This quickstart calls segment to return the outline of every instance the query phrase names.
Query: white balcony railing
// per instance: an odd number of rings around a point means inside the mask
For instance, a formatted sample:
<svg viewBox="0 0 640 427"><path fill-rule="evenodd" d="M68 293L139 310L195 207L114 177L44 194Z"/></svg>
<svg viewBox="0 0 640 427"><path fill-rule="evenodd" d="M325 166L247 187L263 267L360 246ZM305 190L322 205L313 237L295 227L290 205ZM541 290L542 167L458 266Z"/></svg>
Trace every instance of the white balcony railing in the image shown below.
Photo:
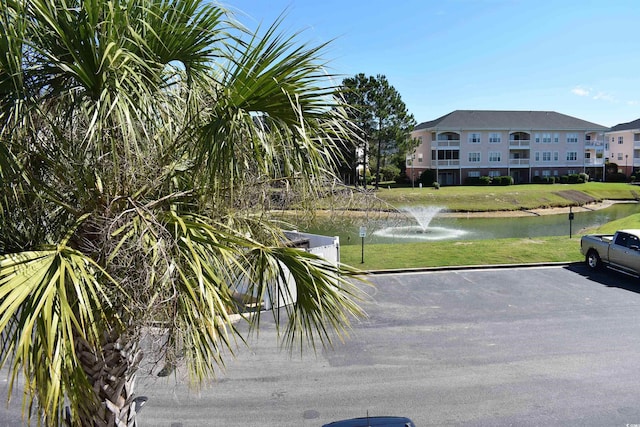
<svg viewBox="0 0 640 427"><path fill-rule="evenodd" d="M432 167L441 168L459 167L460 165L460 160L458 159L450 159L448 160L442 160L432 161Z"/></svg>
<svg viewBox="0 0 640 427"><path fill-rule="evenodd" d="M530 146L530 140L510 140L509 142L509 146L512 147L529 148Z"/></svg>
<svg viewBox="0 0 640 427"><path fill-rule="evenodd" d="M525 166L525 167L530 165L530 159L509 159L509 165L512 166Z"/></svg>
<svg viewBox="0 0 640 427"><path fill-rule="evenodd" d="M589 158L584 160L584 164L588 166L599 166L604 165L604 159L594 158Z"/></svg>
<svg viewBox="0 0 640 427"><path fill-rule="evenodd" d="M432 143L432 148L443 147L455 147L459 148L460 146L460 140L439 140Z"/></svg>
<svg viewBox="0 0 640 427"><path fill-rule="evenodd" d="M604 141L600 140L591 140L589 141L585 141L584 147L601 147L604 145Z"/></svg>

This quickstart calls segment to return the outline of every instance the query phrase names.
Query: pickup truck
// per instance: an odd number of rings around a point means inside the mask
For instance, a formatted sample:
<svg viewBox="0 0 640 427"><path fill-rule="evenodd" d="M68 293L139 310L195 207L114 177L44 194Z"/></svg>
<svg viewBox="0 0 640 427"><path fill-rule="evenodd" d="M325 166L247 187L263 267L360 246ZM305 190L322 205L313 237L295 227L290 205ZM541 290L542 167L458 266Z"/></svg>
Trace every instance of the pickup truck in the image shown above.
<svg viewBox="0 0 640 427"><path fill-rule="evenodd" d="M624 272L636 275L640 275L640 229L618 230L614 235L586 235L581 238L581 252L585 257L585 262L588 267L595 270L605 265Z"/></svg>

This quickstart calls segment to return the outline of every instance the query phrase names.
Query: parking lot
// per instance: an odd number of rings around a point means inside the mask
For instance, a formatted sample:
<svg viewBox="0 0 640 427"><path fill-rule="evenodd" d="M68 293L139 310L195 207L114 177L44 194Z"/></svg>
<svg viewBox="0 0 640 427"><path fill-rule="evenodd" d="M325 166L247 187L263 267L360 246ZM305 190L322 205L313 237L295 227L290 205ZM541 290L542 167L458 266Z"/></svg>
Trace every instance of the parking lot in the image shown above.
<svg viewBox="0 0 640 427"><path fill-rule="evenodd" d="M139 419L139 426L230 426L247 427L318 426L339 419L368 415L399 415L411 417L417 426L468 425L475 426L538 425L613 426L640 423L640 280L611 272L591 274L583 266L572 265L563 267L492 269L382 275L371 277L376 286L366 290L371 297L364 305L370 317L355 323L350 339L332 349L289 354L277 346L273 324L265 320L259 336L250 338L250 348L240 347L235 361L230 359L225 372L201 392L190 391L179 369L177 380L140 375L137 392L150 398ZM1 425L20 425L13 406L0 421Z"/></svg>

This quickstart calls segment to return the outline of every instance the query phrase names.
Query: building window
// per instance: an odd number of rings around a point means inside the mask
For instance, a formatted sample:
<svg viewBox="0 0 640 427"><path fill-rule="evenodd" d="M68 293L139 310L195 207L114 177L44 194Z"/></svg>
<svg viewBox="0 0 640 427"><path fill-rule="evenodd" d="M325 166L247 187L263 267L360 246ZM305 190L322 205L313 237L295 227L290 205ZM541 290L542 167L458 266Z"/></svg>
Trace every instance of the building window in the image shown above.
<svg viewBox="0 0 640 427"><path fill-rule="evenodd" d="M623 136L619 136L618 139L618 144L622 144L624 143L623 138Z"/></svg>
<svg viewBox="0 0 640 427"><path fill-rule="evenodd" d="M542 136L542 142L545 143L551 143L552 139L551 138L551 133L543 133Z"/></svg>
<svg viewBox="0 0 640 427"><path fill-rule="evenodd" d="M557 162L559 159L559 152L555 151L557 152L552 153L555 155L553 157L555 162Z"/></svg>
<svg viewBox="0 0 640 427"><path fill-rule="evenodd" d="M559 143L559 133L554 133L554 135L553 139L554 143Z"/></svg>
<svg viewBox="0 0 640 427"><path fill-rule="evenodd" d="M543 170L542 172L542 176L544 177L548 177L551 176L551 171L547 170Z"/></svg>
<svg viewBox="0 0 640 427"><path fill-rule="evenodd" d="M418 155L418 163L422 163L423 161L423 155L424 154L420 153Z"/></svg>
<svg viewBox="0 0 640 427"><path fill-rule="evenodd" d="M591 157L591 152L588 152L588 151L584 153L584 158L586 159L590 159Z"/></svg>
<svg viewBox="0 0 640 427"><path fill-rule="evenodd" d="M540 152L535 152L535 161L538 162L540 161Z"/></svg>
<svg viewBox="0 0 640 427"><path fill-rule="evenodd" d="M578 174L578 171L577 170L573 170L569 169L567 172L567 174L571 175L574 174Z"/></svg>
<svg viewBox="0 0 640 427"><path fill-rule="evenodd" d="M501 141L501 133L490 133L489 138L489 143L500 143Z"/></svg>
<svg viewBox="0 0 640 427"><path fill-rule="evenodd" d="M578 141L578 134L574 133L568 133L567 136L567 143L577 143Z"/></svg>
<svg viewBox="0 0 640 427"><path fill-rule="evenodd" d="M500 162L501 160L501 152L489 152L489 162Z"/></svg>
<svg viewBox="0 0 640 427"><path fill-rule="evenodd" d="M577 159L577 152L567 152L566 155L566 160L569 161L576 161Z"/></svg>
<svg viewBox="0 0 640 427"><path fill-rule="evenodd" d="M640 134L636 133L635 135L634 133L634 142L640 142Z"/></svg>
<svg viewBox="0 0 640 427"><path fill-rule="evenodd" d="M621 160L623 160L623 153L618 153L617 159L620 161Z"/></svg>
<svg viewBox="0 0 640 427"><path fill-rule="evenodd" d="M489 171L489 177L496 177L500 176L500 171Z"/></svg>
<svg viewBox="0 0 640 427"><path fill-rule="evenodd" d="M468 161L471 163L477 163L481 161L481 153L479 152L472 152L468 153Z"/></svg>
<svg viewBox="0 0 640 427"><path fill-rule="evenodd" d="M468 142L471 143L481 143L481 135L478 133L471 133L470 135L469 133Z"/></svg>
<svg viewBox="0 0 640 427"><path fill-rule="evenodd" d="M480 171L469 171L468 173L468 177L475 178L477 178L481 176L480 173Z"/></svg>
<svg viewBox="0 0 640 427"><path fill-rule="evenodd" d="M551 152L543 152L542 155L542 161L545 162L550 162L551 160Z"/></svg>
<svg viewBox="0 0 640 427"><path fill-rule="evenodd" d="M540 135L541 134L537 133L535 135L535 142L538 143L540 142Z"/></svg>

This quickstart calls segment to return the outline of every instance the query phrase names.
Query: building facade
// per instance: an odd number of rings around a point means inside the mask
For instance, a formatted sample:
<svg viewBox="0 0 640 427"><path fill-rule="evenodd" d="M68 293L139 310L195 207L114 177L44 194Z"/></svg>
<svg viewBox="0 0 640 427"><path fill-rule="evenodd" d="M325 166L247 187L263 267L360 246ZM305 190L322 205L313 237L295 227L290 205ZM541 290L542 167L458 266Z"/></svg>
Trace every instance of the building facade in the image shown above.
<svg viewBox="0 0 640 427"><path fill-rule="evenodd" d="M412 137L419 139L419 146L407 159L407 176L415 183L425 169L432 169L440 185L462 185L468 177L493 176L511 176L516 184L533 182L535 177L556 176L585 173L596 179L602 179L610 141L606 137L607 127L555 112L537 111L483 111L457 110L435 120L418 124L412 133Z"/></svg>
<svg viewBox="0 0 640 427"><path fill-rule="evenodd" d="M618 171L623 173L628 176L632 175L636 171L640 168L640 119L631 122L619 124L611 128L606 134L606 138L609 144L609 161L618 165Z"/></svg>

